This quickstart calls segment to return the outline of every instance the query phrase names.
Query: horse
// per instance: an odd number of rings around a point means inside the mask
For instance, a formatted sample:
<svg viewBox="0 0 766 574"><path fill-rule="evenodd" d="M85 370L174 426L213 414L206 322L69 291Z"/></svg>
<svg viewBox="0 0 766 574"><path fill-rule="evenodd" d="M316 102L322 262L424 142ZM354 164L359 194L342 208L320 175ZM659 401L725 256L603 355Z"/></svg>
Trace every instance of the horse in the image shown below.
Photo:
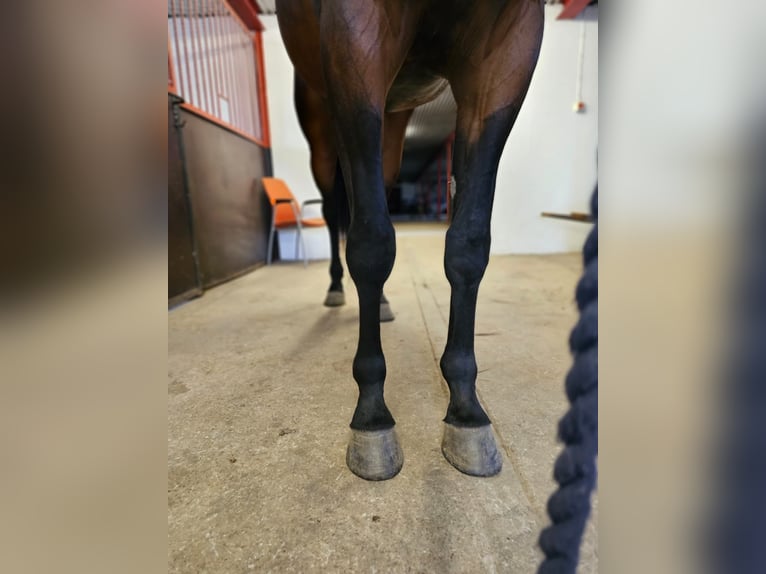
<svg viewBox="0 0 766 574"><path fill-rule="evenodd" d="M347 195L339 162L331 114L322 95L310 87L296 71L294 75L294 104L301 129L309 145L311 157L311 169L313 177L322 197L322 208L330 239L331 250L330 269L331 282L324 301L324 306L333 307L345 305L345 294L343 288L343 268L340 256L340 235L347 232L350 217ZM400 167L406 126L413 110L404 110L403 112L387 115L385 123L389 131L396 130L394 135L390 135L388 141L398 141L398 148L384 143L384 150L388 149L389 156L385 157L384 181L387 189L396 183ZM387 299L382 292L380 304L380 322L394 321L395 317Z"/></svg>
<svg viewBox="0 0 766 574"><path fill-rule="evenodd" d="M489 260L491 215L499 159L528 90L540 52L544 18L543 0L276 0L276 12L282 38L295 69L297 111L311 148L312 172L327 201L323 204L329 227L337 223L338 195L347 196L350 212L345 259L359 298L359 338L351 370L359 391L346 453L346 464L353 473L367 480L387 480L399 473L404 460L393 417L384 401L386 366L380 339L380 301L395 258L395 233L387 209L385 188L396 179L400 166L406 125L414 108L435 99L449 85L457 105L453 161L455 181L452 220L446 234L444 265L451 292L448 338L439 366L450 392L442 439L442 453L449 463L465 474L483 477L496 475L503 468L491 424L476 395L477 367L474 350L475 313L479 286ZM342 290L338 240L333 238L330 295Z"/></svg>

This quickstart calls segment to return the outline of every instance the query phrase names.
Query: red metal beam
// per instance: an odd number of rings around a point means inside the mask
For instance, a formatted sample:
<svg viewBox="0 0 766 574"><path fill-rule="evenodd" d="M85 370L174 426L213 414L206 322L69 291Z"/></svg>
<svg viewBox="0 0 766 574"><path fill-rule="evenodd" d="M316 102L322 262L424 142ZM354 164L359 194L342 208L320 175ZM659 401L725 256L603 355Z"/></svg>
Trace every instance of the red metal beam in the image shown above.
<svg viewBox="0 0 766 574"><path fill-rule="evenodd" d="M270 147L270 132L267 97L265 68L264 63L262 36L262 32L256 32L254 39L254 45L256 53L257 71L257 78L259 106L261 117L261 136L266 147Z"/></svg>
<svg viewBox="0 0 766 574"><path fill-rule="evenodd" d="M171 56L171 51L170 38L168 35L168 91L174 94L177 94L175 71L172 61Z"/></svg>
<svg viewBox="0 0 766 574"><path fill-rule="evenodd" d="M565 0L564 8L557 18L557 20L568 19L573 19L578 15L590 4L591 0Z"/></svg>
<svg viewBox="0 0 766 574"><path fill-rule="evenodd" d="M261 31L265 28L258 17L257 6L253 0L228 0L231 7L237 14L246 27L252 31Z"/></svg>
<svg viewBox="0 0 766 574"><path fill-rule="evenodd" d="M189 103L181 103L180 107L214 124L218 125L239 136L255 143L262 147L269 147L269 145L264 141L238 128L230 123L224 121Z"/></svg>
<svg viewBox="0 0 766 574"><path fill-rule="evenodd" d="M450 185L452 176L452 156L455 134L454 130L447 139L446 144L446 161L447 195L446 199L447 215L447 221L450 221L451 204L452 200L450 189Z"/></svg>
<svg viewBox="0 0 766 574"><path fill-rule="evenodd" d="M437 156L437 204L436 215L437 220L441 219L440 218L442 199L442 188L441 155L441 151Z"/></svg>

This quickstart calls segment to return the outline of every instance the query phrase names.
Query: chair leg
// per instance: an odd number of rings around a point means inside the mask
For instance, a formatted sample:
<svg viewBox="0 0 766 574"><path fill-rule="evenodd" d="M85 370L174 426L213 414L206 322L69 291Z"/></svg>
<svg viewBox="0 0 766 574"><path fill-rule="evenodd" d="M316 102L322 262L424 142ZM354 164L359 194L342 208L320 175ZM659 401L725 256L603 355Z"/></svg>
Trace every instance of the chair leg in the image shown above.
<svg viewBox="0 0 766 574"><path fill-rule="evenodd" d="M269 236L267 252L267 265L271 265L272 261L273 243L275 231L275 209L272 214L272 218Z"/></svg>
<svg viewBox="0 0 766 574"><path fill-rule="evenodd" d="M305 242L302 231L302 226L298 223L298 235L303 252L304 267L307 267L308 262L307 253Z"/></svg>

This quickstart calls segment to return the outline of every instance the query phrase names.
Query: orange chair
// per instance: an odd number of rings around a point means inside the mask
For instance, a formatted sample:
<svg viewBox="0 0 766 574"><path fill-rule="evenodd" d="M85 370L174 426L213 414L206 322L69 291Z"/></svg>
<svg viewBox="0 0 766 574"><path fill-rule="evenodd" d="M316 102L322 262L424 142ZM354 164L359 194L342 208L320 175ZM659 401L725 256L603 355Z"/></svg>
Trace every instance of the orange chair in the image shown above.
<svg viewBox="0 0 766 574"><path fill-rule="evenodd" d="M313 204L322 204L322 199L312 199L304 201L300 206L284 181L277 178L264 177L263 181L264 189L272 208L272 215L267 254L267 265L271 265L274 235L277 229L283 229L296 228L298 237L295 256L299 258L299 245L303 247L304 267L308 262L306 248L302 233L303 227L321 227L326 225L324 218L304 218L303 213L305 206Z"/></svg>

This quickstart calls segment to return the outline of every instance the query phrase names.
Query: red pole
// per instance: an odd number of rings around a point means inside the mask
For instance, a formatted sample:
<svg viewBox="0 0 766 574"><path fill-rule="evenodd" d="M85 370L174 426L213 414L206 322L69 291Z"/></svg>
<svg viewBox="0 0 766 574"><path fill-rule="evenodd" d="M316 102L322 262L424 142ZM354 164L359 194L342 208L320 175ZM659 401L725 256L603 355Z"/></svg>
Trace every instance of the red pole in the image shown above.
<svg viewBox="0 0 766 574"><path fill-rule="evenodd" d="M440 221L441 211L442 195L442 191L441 184L442 186L441 175L441 153L437 157L436 167L437 173L437 202L436 219Z"/></svg>
<svg viewBox="0 0 766 574"><path fill-rule="evenodd" d="M219 118L221 117L219 100L217 96L218 92L217 81L217 68L214 63L213 58L215 50L214 43L214 36L212 32L211 11L209 7L209 0L202 0L203 25L205 45L205 61L208 68L208 90L211 105L210 114Z"/></svg>
<svg viewBox="0 0 766 574"><path fill-rule="evenodd" d="M176 87L176 83L174 67L172 61L171 54L172 50L171 49L170 38L168 35L168 90L173 93L178 94L178 91Z"/></svg>
<svg viewBox="0 0 766 574"><path fill-rule="evenodd" d="M209 111L207 103L208 95L205 89L205 70L204 63L200 58L201 50L201 38L198 3L194 0L190 7L193 14L193 19L188 23L193 35L194 65L195 75L195 94L198 99L195 105L205 111Z"/></svg>
<svg viewBox="0 0 766 574"><path fill-rule="evenodd" d="M266 147L270 147L270 134L265 73L263 51L262 34L260 31L255 33L255 45L257 57L258 75L258 90L259 108L261 116L261 130L260 139L262 139Z"/></svg>
<svg viewBox="0 0 766 574"><path fill-rule="evenodd" d="M183 50L179 52L178 37L176 34L176 44L177 56L180 69L182 66L182 61L185 66L186 72L185 76L186 82L186 90L182 87L180 95L187 101L191 103L192 90L191 77L191 70L189 49L190 45L187 41L186 26L185 22L186 18L186 14L181 11L176 11L176 1L174 0L173 4L174 10L174 28L176 19L180 13L182 44Z"/></svg>
<svg viewBox="0 0 766 574"><path fill-rule="evenodd" d="M215 71L215 97L218 113L218 118L223 121L223 114L221 102L221 95L226 94L225 81L225 71L222 63L221 52L222 41L219 20L219 8L217 0L212 0L211 4L212 12L212 19L210 22L212 44L213 48L211 58ZM230 120L226 123L231 123Z"/></svg>
<svg viewBox="0 0 766 574"><path fill-rule="evenodd" d="M221 68L223 83L222 90L220 95L226 100L228 113L227 123L233 126L237 126L237 122L235 118L235 103L233 95L233 83L229 57L230 51L227 21L228 15L226 7L220 0L216 0L216 8L217 32L219 45L218 54L219 64Z"/></svg>
<svg viewBox="0 0 766 574"><path fill-rule="evenodd" d="M430 173L428 179L426 183L426 209L430 211L430 204L431 186L432 188L430 177ZM429 170L430 172L430 167Z"/></svg>
<svg viewBox="0 0 766 574"><path fill-rule="evenodd" d="M447 154L446 161L447 189L447 221L450 221L451 201L452 200L450 187L452 176L452 153L454 137L454 131L448 138L446 144L446 150Z"/></svg>
<svg viewBox="0 0 766 574"><path fill-rule="evenodd" d="M233 52L236 48L235 33L236 35L237 25L229 11L228 5L224 3L225 11L225 16L223 20L226 43L225 57L229 73L230 82L229 87L231 91L228 95L230 98L231 120L232 125L244 131L245 120L241 110L237 79L237 72L235 58Z"/></svg>

